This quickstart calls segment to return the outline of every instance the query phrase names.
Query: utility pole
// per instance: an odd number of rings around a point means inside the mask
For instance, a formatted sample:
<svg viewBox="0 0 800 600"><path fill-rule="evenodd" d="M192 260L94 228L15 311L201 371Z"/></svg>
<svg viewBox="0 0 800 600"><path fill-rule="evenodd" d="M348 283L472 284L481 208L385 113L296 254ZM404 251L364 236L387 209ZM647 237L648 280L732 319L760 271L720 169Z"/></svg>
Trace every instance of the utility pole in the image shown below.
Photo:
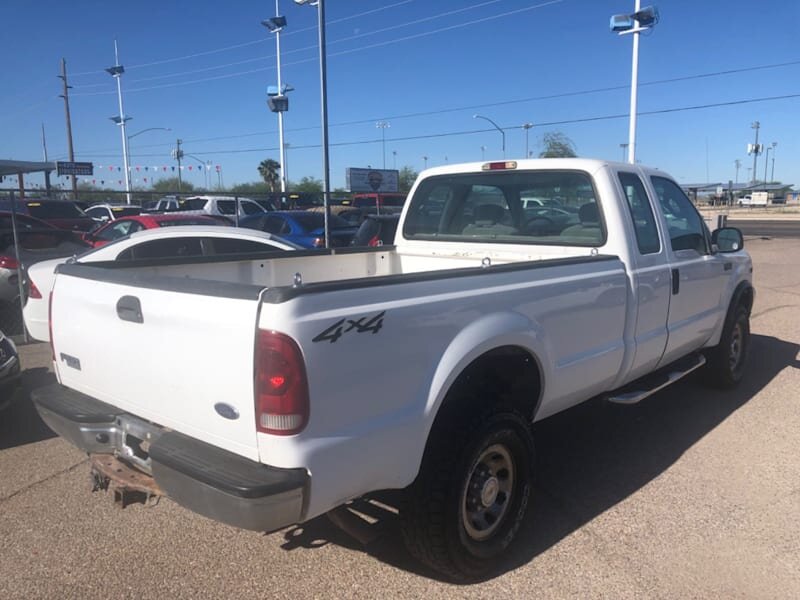
<svg viewBox="0 0 800 600"><path fill-rule="evenodd" d="M738 158L734 161L735 165L735 183L738 184L738 176L739 170L741 166L741 162Z"/></svg>
<svg viewBox="0 0 800 600"><path fill-rule="evenodd" d="M172 153L173 158L177 160L178 166L178 192L180 193L182 190L181 160L183 158L184 154L181 148L182 140L177 138L176 143L176 149Z"/></svg>
<svg viewBox="0 0 800 600"><path fill-rule="evenodd" d="M756 183L757 173L757 159L759 152L758 138L760 126L760 121L755 121L750 127L755 130L755 142L753 148L753 157L752 179L751 183L754 184Z"/></svg>
<svg viewBox="0 0 800 600"><path fill-rule="evenodd" d="M62 79L63 85L63 93L59 96L64 99L65 109L68 150L68 157L70 162L74 161L73 139L72 135L71 120L69 104L68 91L70 88L67 81L66 62L62 56L61 63L61 75L58 77ZM77 199L77 184L76 175L71 175L72 183L73 199Z"/></svg>
<svg viewBox="0 0 800 600"><path fill-rule="evenodd" d="M522 125L525 131L525 156L526 160L530 156L529 149L529 130L533 127L533 123L527 122Z"/></svg>

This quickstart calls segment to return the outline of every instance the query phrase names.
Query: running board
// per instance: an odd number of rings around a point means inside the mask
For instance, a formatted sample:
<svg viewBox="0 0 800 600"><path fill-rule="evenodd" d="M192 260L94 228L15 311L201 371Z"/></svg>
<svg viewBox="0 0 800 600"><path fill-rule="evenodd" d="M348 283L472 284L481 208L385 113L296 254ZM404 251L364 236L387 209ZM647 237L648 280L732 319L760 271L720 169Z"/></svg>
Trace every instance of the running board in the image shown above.
<svg viewBox="0 0 800 600"><path fill-rule="evenodd" d="M637 403L667 386L679 380L704 365L707 359L701 354L696 354L680 360L657 372L610 393L606 400L614 403L630 405Z"/></svg>

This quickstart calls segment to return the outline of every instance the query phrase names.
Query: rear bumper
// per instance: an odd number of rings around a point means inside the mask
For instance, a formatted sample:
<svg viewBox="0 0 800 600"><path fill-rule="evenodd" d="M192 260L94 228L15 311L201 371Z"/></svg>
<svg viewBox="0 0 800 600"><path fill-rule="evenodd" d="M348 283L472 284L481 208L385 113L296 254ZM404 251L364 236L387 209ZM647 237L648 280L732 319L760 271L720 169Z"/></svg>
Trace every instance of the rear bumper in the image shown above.
<svg viewBox="0 0 800 600"><path fill-rule="evenodd" d="M307 500L310 477L305 469L280 469L253 461L173 431L168 431L142 421L112 406L57 384L33 390L31 396L41 417L50 428L82 450L92 454L112 454L125 459L128 450L125 425L130 422L145 426L152 435L146 455L146 464L137 465L144 471L150 470L154 481L163 492L179 504L206 517L237 527L259 531L271 531L302 521ZM134 463L141 463L143 454L139 449L139 457L132 457Z"/></svg>

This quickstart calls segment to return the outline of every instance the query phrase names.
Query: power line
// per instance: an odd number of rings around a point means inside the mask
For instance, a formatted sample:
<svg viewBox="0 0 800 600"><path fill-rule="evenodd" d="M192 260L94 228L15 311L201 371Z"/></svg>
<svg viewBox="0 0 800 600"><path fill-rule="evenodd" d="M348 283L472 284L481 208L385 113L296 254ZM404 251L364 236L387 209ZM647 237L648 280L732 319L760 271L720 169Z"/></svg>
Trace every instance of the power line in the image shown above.
<svg viewBox="0 0 800 600"><path fill-rule="evenodd" d="M161 65L199 57L206 56L263 43L270 40L268 38L261 38L259 39L219 48L171 58L154 61L147 63L135 64L125 68L129 70ZM352 15L329 21L326 25L331 25L376 13L413 2L415 0L403 0L384 6L375 8ZM106 73L102 70L96 70L77 73L73 77ZM287 32L286 35L290 35L312 30L316 30L316 26L309 27Z"/></svg>
<svg viewBox="0 0 800 600"><path fill-rule="evenodd" d="M366 32L335 40L328 42L329 46L384 33L390 31L472 10L500 2L505 0L488 0L477 4L449 11L378 29L372 29ZM136 83L166 79L215 70L256 62L262 62L276 58L274 54L260 56L212 66L155 76L130 80L131 84ZM288 50L284 50L283 55L295 54L317 49L316 45ZM76 86L76 88L97 87L106 84L89 84ZM284 35L296 34L313 28L305 28L299 30L286 32ZM310 59L286 64L299 64L312 61ZM264 70L269 70L273 67L265 67ZM253 71L247 71L242 74L248 74Z"/></svg>
<svg viewBox="0 0 800 600"><path fill-rule="evenodd" d="M432 35L478 24L565 2L567 0L549 0L542 3L488 16L481 18L424 32L413 34L390 40L386 40L363 46L328 54L329 57L340 56L353 53ZM225 79L272 70L276 67L269 66L216 76L140 88L134 88L126 90L127 93L139 92L176 87ZM89 96L113 94L113 92L103 92L77 93L73 96ZM314 62L315 57L303 60L285 63L285 66ZM445 16L457 12L462 12L470 7L442 14ZM476 6L482 6L503 0L491 0Z"/></svg>
<svg viewBox="0 0 800 600"><path fill-rule="evenodd" d="M676 107L638 112L638 116L646 116L698 110L772 101L800 98L800 93L775 96L743 99L724 102L712 103L682 107ZM391 142L412 141L457 136L470 135L496 131L491 128L465 130L410 136L397 137L385 140ZM537 122L537 127L545 127L559 125L574 124L628 118L628 113L615 114L545 122ZM193 154L203 155L222 154L235 154L277 151L277 146L267 148L233 149L221 149L206 151L197 151ZM381 138L366 140L356 140L332 143L329 145L338 147L382 143ZM292 150L319 148L319 144L296 145L292 144ZM138 154L139 158L163 158L164 154ZM114 158L118 155L106 155L82 153L81 157L109 157ZM505 127L505 129L522 129L524 125Z"/></svg>

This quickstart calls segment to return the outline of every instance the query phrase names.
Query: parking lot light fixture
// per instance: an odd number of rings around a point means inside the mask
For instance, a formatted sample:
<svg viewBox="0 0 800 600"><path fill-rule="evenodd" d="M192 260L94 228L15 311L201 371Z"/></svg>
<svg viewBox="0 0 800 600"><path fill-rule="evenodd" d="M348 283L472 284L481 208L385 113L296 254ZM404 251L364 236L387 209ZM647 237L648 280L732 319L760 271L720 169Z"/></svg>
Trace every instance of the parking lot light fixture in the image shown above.
<svg viewBox="0 0 800 600"><path fill-rule="evenodd" d="M105 69L116 81L118 96L119 114L117 118L112 117L112 120L120 126L121 130L124 170L124 175L126 195L126 203L131 204L130 168L129 166L128 143L128 138L126 132L126 122L131 118L125 116L123 105L123 101L121 83L121 77L124 72L124 67L119 63L118 48L116 39L114 43L115 51L115 65Z"/></svg>
<svg viewBox="0 0 800 600"><path fill-rule="evenodd" d="M330 248L329 221L330 210L329 205L330 185L329 148L327 100L327 78L325 21L324 0L294 0L295 4L316 6L318 15L319 51L320 73L321 117L323 168L323 197L324 213L325 247Z"/></svg>
<svg viewBox="0 0 800 600"><path fill-rule="evenodd" d="M475 119L482 119L487 121L491 123L500 133L502 137L502 146L503 158L506 159L506 154L505 133L503 129L499 127L496 122L489 118L478 114L474 114L473 117Z"/></svg>
<svg viewBox="0 0 800 600"><path fill-rule="evenodd" d="M634 14L615 15L611 17L610 30L620 35L633 34L633 49L631 83L628 151L628 161L631 165L636 163L636 125L638 94L638 66L639 44L639 34L654 27L659 21L659 12L653 5L642 9L640 5L640 0L635 0Z"/></svg>
<svg viewBox="0 0 800 600"><path fill-rule="evenodd" d="M277 74L277 95L281 98L282 102L275 104L274 110L278 116L279 142L280 180L281 191L282 197L286 192L287 182L285 172L285 151L284 128L284 118L283 114L288 108L288 98L282 98L289 89L294 89L289 86L284 86L282 82L281 59L281 44L280 46L281 33L287 24L287 20L285 16L280 16L279 4L279 0L275 0L275 10L276 16L262 21L261 23L271 32L275 34L276 42Z"/></svg>

